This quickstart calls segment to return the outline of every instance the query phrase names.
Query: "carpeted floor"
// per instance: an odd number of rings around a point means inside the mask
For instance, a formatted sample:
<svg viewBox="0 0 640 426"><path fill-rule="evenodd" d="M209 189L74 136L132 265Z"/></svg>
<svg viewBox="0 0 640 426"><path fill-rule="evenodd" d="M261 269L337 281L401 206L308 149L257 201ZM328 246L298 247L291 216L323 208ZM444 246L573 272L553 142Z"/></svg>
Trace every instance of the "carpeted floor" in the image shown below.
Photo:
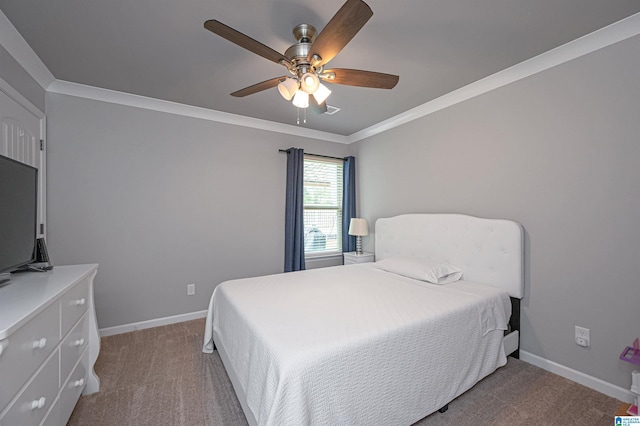
<svg viewBox="0 0 640 426"><path fill-rule="evenodd" d="M204 319L102 338L100 355L96 364L96 372L101 379L100 393L81 397L68 425L123 425L239 426L247 423L218 354L202 354ZM528 425L613 425L613 415L621 402L519 360L509 358L508 364L483 380L470 390L449 404L449 410L442 414L437 412L419 421L413 426L474 425Z"/></svg>

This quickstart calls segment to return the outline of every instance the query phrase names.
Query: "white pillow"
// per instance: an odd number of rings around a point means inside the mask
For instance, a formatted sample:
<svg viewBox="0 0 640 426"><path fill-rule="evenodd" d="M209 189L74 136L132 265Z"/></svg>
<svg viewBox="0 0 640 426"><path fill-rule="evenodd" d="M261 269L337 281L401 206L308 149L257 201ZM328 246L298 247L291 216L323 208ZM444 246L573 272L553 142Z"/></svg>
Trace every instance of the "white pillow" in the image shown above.
<svg viewBox="0 0 640 426"><path fill-rule="evenodd" d="M391 257L375 262L375 267L390 272L411 278L435 284L446 284L460 280L462 276L462 270L458 267L445 262L413 257Z"/></svg>

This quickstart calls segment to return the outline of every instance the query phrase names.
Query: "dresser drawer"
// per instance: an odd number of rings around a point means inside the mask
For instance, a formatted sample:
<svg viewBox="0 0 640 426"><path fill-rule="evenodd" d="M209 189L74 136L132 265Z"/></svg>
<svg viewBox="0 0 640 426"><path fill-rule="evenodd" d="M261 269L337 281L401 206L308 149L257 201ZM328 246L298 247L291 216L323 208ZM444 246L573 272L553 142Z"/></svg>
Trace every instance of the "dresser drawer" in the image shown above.
<svg viewBox="0 0 640 426"><path fill-rule="evenodd" d="M72 327L88 308L89 300L89 278L87 277L62 296L61 301L61 335L64 336Z"/></svg>
<svg viewBox="0 0 640 426"><path fill-rule="evenodd" d="M56 351L30 383L8 409L0 419L0 424L9 426L14 425L27 426L39 424L52 405L58 393L59 385L59 353Z"/></svg>
<svg viewBox="0 0 640 426"><path fill-rule="evenodd" d="M65 381L80 357L83 351L88 345L89 340L88 329L88 316L86 313L68 335L64 338L60 347L61 353L60 373L62 381Z"/></svg>
<svg viewBox="0 0 640 426"><path fill-rule="evenodd" d="M60 414L62 419L68 419L71 415L76 404L87 381L88 362L88 350L84 352L81 360L71 374L67 382L63 386L60 394L59 403Z"/></svg>
<svg viewBox="0 0 640 426"><path fill-rule="evenodd" d="M40 425L41 426L61 426L63 423L60 416L60 401L58 397L54 403L54 405L50 411ZM0 425L1 426L6 426L4 425Z"/></svg>
<svg viewBox="0 0 640 426"><path fill-rule="evenodd" d="M1 341L2 351L0 355L0 377L2 382L0 388L0 411L21 388L38 367L56 347L60 339L59 324L59 303L53 303L42 312L6 339Z"/></svg>

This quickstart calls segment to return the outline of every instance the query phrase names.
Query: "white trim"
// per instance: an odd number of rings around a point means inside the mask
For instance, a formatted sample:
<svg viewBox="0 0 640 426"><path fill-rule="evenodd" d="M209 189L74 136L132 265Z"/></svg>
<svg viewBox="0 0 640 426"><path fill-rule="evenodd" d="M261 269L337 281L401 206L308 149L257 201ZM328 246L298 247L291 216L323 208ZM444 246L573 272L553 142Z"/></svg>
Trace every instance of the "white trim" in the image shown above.
<svg viewBox="0 0 640 426"><path fill-rule="evenodd" d="M627 403L633 403L634 399L634 395L630 391L616 385L604 381L600 379L562 365L525 351L521 350L520 355L521 360L555 374L588 387L599 392Z"/></svg>
<svg viewBox="0 0 640 426"><path fill-rule="evenodd" d="M8 96L14 101L20 105L26 110L36 117L40 119L44 119L45 115L43 111L42 111L21 94L16 90L7 82L4 79L0 78L0 90Z"/></svg>
<svg viewBox="0 0 640 426"><path fill-rule="evenodd" d="M362 130L348 136L348 143L352 143L375 135L480 95L572 60L624 40L640 34L640 12L572 41L475 82L414 108Z"/></svg>
<svg viewBox="0 0 640 426"><path fill-rule="evenodd" d="M184 104L115 91L61 80L57 80L48 87L47 91L56 93L146 109L207 120L269 131L345 144L347 143L347 138L341 135L290 125L203 108Z"/></svg>
<svg viewBox="0 0 640 426"><path fill-rule="evenodd" d="M40 215L39 219L41 224L44 225L44 232L39 235L47 241L48 224L47 217L47 151L48 147L47 146L48 142L46 134L46 128L47 124L46 115L44 115L40 120L40 139L44 144L44 149L40 151L40 163L39 174L41 175L40 184L41 185L39 197L41 203L40 210Z"/></svg>
<svg viewBox="0 0 640 426"><path fill-rule="evenodd" d="M329 251L316 254L313 253L305 254L305 259L308 260L323 260L337 258L342 258L343 254L342 250L333 250L329 252Z"/></svg>
<svg viewBox="0 0 640 426"><path fill-rule="evenodd" d="M150 320L116 326L99 329L100 336L103 337L125 333L144 329L157 327L172 324L198 319L205 318L207 314L207 310L203 310L190 313L182 314Z"/></svg>
<svg viewBox="0 0 640 426"><path fill-rule="evenodd" d="M0 43L9 53L36 81L39 85L45 89L55 80L55 77L28 44L10 21L2 11L0 11Z"/></svg>

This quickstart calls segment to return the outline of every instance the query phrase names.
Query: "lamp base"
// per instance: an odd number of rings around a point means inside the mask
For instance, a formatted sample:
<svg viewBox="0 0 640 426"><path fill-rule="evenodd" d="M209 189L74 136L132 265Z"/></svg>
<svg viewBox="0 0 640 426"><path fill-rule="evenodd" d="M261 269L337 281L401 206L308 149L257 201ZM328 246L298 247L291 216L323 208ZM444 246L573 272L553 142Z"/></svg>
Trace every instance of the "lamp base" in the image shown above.
<svg viewBox="0 0 640 426"><path fill-rule="evenodd" d="M363 254L362 247L362 237L360 236L356 236L356 255L361 255Z"/></svg>

